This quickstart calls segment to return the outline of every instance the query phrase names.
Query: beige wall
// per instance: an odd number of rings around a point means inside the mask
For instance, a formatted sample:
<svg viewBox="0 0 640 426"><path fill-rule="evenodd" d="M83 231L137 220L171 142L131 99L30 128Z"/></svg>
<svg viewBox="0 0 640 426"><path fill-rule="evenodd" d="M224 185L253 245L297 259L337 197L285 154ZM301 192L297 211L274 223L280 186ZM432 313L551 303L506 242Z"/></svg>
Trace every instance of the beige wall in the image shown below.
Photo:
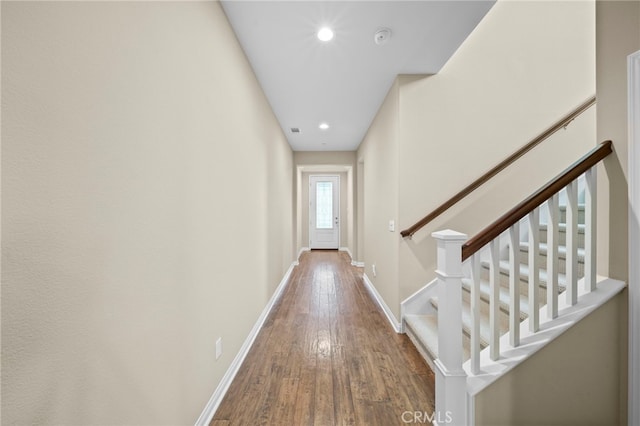
<svg viewBox="0 0 640 426"><path fill-rule="evenodd" d="M388 284L386 302L397 315L401 301L435 278L435 243L430 234L437 230L449 228L473 235L535 190L595 145L595 107L590 110L509 169L408 240L386 230L389 219L396 218L398 231L410 226L595 93L595 8L593 2L526 2L498 2L440 72L433 76L400 76L361 146L358 159L364 161L364 245L367 273L371 277L369 261L392 263L384 268L397 271ZM373 259L369 253L373 246L377 252ZM369 214L378 216L377 220L369 219ZM376 211L382 205L387 211ZM376 165L369 169L370 160Z"/></svg>
<svg viewBox="0 0 640 426"><path fill-rule="evenodd" d="M437 76L419 78L410 75L400 79L400 128L399 221L403 229L410 226L533 138L595 93L594 2L498 2ZM403 239L400 245L400 295L403 300L435 277L435 242L430 235L433 231L450 228L472 236L545 183L595 145L595 112L593 107L587 114L537 148L439 219L428 225L411 239Z"/></svg>
<svg viewBox="0 0 640 426"><path fill-rule="evenodd" d="M621 342L627 335L618 328L618 313L626 303L626 298L619 294L597 310L568 330L558 338L484 390L476 398L476 426L598 425L610 425L627 424L620 421L618 406L618 365L616 361ZM568 353L577 355L568 358Z"/></svg>
<svg viewBox="0 0 640 426"><path fill-rule="evenodd" d="M398 142L399 120L398 114L400 82L396 79L389 91L358 151L358 167L361 168L363 194L359 199L363 204L363 245L365 272L395 316L399 320L398 261L399 232L389 232L388 225L390 220L398 220ZM375 264L377 274L372 273Z"/></svg>
<svg viewBox="0 0 640 426"><path fill-rule="evenodd" d="M628 281L628 152L627 69L627 56L640 50L640 2L618 1L598 1L596 8L597 95L598 105L597 127L598 139L612 139L615 152L604 161L605 168L599 175L598 268L601 274ZM621 424L627 424L627 373L628 339L621 339L619 363L620 367L620 412ZM626 337L629 318L627 308L628 292L623 292L624 301L620 314L619 326Z"/></svg>
<svg viewBox="0 0 640 426"><path fill-rule="evenodd" d="M600 227L598 236L599 246L599 269L602 273L625 281L628 277L627 220L628 175L627 78L627 56L640 49L640 3L636 1L597 1L597 97L599 108L597 122L599 139L612 139L615 152L604 161L606 171L599 176L600 203L599 210L602 214L599 221Z"/></svg>
<svg viewBox="0 0 640 426"><path fill-rule="evenodd" d="M194 424L292 260L292 154L218 2L2 2L2 231L2 424ZM223 337L224 355L215 361L215 340Z"/></svg>

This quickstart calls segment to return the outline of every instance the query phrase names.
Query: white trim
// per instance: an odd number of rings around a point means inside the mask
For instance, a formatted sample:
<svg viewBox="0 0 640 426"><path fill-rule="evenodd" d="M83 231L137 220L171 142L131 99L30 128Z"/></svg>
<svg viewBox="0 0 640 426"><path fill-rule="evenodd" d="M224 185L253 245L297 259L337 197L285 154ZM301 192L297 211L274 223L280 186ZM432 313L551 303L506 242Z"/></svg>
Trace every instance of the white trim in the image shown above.
<svg viewBox="0 0 640 426"><path fill-rule="evenodd" d="M424 294L428 292L430 287L437 284L438 281L436 277L434 279L405 299L401 304L407 306L412 304L419 299L424 298Z"/></svg>
<svg viewBox="0 0 640 426"><path fill-rule="evenodd" d="M308 196L309 200L308 211L309 223L308 225L309 247L319 249L332 249L339 248L342 236L342 225L341 204L341 176L334 174L309 174L309 185ZM335 191L333 196L336 201L334 209L337 213L337 218L338 222L337 229L337 247L333 246L325 247L316 243L312 243L312 235L314 235L315 214L315 209L311 210L312 196L312 186L314 195L315 193L315 186L314 188L311 180L315 178L335 178L337 182L337 191Z"/></svg>
<svg viewBox="0 0 640 426"><path fill-rule="evenodd" d="M298 253L296 263L300 264L299 263L299 260L301 256L304 252L306 252L310 251L310 248L308 247L301 247Z"/></svg>
<svg viewBox="0 0 640 426"><path fill-rule="evenodd" d="M628 425L640 425L640 407L637 403L640 396L640 266L637 260L640 256L640 51L628 56L628 114L629 136L628 169L629 211L628 217L629 235L629 295L629 317L628 334L629 338L628 369L629 382L628 387Z"/></svg>
<svg viewBox="0 0 640 426"><path fill-rule="evenodd" d="M286 272L283 278L244 342L238 353L227 370L195 424L197 426L204 426L209 425L214 415L248 353L269 314L280 297L287 285L292 272L297 262L293 262Z"/></svg>
<svg viewBox="0 0 640 426"><path fill-rule="evenodd" d="M353 257L351 252L349 248L347 247L339 247L339 251L346 252L353 261Z"/></svg>
<svg viewBox="0 0 640 426"><path fill-rule="evenodd" d="M396 333L400 333L401 328L400 324L393 313L389 307L384 301L366 274L365 272L363 275L363 280L367 289L371 295L377 303L382 309L388 320L391 325Z"/></svg>
<svg viewBox="0 0 640 426"><path fill-rule="evenodd" d="M357 267L364 267L364 262L361 262L354 260L353 256L349 248L347 247L341 247L340 246L339 251L342 251L347 252L347 253L351 259L351 265Z"/></svg>
<svg viewBox="0 0 640 426"><path fill-rule="evenodd" d="M466 395L467 405L467 420L469 425L475 425L475 396L470 395L467 391Z"/></svg>
<svg viewBox="0 0 640 426"><path fill-rule="evenodd" d="M401 333L405 333L404 318L406 315L419 314L436 314L436 310L430 302L431 298L437 295L438 278L435 278L403 301L401 303L400 315Z"/></svg>

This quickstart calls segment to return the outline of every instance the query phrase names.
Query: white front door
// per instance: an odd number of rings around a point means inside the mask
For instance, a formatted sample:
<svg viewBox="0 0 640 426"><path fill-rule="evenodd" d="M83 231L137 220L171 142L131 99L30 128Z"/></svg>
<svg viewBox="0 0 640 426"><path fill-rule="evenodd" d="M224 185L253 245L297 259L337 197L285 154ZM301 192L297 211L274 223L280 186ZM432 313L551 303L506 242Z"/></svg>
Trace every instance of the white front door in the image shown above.
<svg viewBox="0 0 640 426"><path fill-rule="evenodd" d="M339 249L339 225L340 221L339 212L339 176L310 176L309 201L309 210L310 226L309 230L310 246L311 249Z"/></svg>

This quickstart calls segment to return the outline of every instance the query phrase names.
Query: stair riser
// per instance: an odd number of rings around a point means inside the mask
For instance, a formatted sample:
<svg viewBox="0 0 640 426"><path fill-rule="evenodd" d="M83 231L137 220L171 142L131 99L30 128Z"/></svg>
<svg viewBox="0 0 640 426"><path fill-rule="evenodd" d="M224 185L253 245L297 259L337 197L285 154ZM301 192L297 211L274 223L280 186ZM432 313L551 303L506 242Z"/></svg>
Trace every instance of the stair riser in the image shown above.
<svg viewBox="0 0 640 426"><path fill-rule="evenodd" d="M528 291L528 281L522 277L518 282L520 287L520 294L524 295L529 296ZM500 285L508 290L509 286L509 275L501 273L499 276L500 278ZM539 290L540 291L539 296L541 301L546 301L547 293L546 288L546 284L541 283ZM483 267L481 270L481 279L489 282L489 270Z"/></svg>
<svg viewBox="0 0 640 426"><path fill-rule="evenodd" d="M470 347L470 336L471 330L467 328L463 324L463 347L465 355L465 361L469 359ZM509 318L508 314L501 311L499 317L500 336L501 335L509 331ZM480 303L481 316L489 317L489 303ZM463 300L465 305L470 306L470 294L463 290ZM483 349L489 342L489 335L486 333L480 344ZM432 299L431 302L435 309L438 309L436 301Z"/></svg>
<svg viewBox="0 0 640 426"><path fill-rule="evenodd" d="M500 329L505 331L509 329L509 313L502 310L500 310L499 320L500 324ZM480 314L483 315L489 316L490 310L490 304L486 301L482 300L481 296L480 306L479 304L480 310ZM464 303L470 304L470 292L462 291ZM464 333L467 333L466 329Z"/></svg>
<svg viewBox="0 0 640 426"><path fill-rule="evenodd" d="M560 229L558 233L558 237L559 241L558 244L564 246L566 245L566 229ZM541 243L547 243L547 229L542 230L542 228L539 232L539 238ZM578 248L584 248L585 246L584 233L578 232Z"/></svg>
<svg viewBox="0 0 640 426"><path fill-rule="evenodd" d="M585 213L584 208L579 208L578 215L578 223L580 223L584 224L585 222ZM559 221L562 223L566 223L567 216L566 214L566 210L564 209L560 209L559 214Z"/></svg>
<svg viewBox="0 0 640 426"><path fill-rule="evenodd" d="M543 269L547 269L547 263L548 259L546 255L539 252L538 255L538 265ZM563 257L558 257L558 269L560 273L565 274L566 272L566 259ZM528 251L524 250L521 250L521 263L528 266L529 262ZM578 260L578 272L579 276L584 276L584 259L579 257Z"/></svg>
<svg viewBox="0 0 640 426"><path fill-rule="evenodd" d="M481 312L489 312L490 307L489 300L489 295L482 294L480 300L480 304ZM540 296L538 309L545 305L546 305L546 289L540 287ZM463 300L470 300L470 289L463 287ZM508 319L509 313L509 309L501 305L500 309L502 314ZM522 313L529 315L528 305L524 304L521 304L520 309ZM521 293L521 294L526 296L526 293ZM521 319L523 320L527 317L526 317Z"/></svg>

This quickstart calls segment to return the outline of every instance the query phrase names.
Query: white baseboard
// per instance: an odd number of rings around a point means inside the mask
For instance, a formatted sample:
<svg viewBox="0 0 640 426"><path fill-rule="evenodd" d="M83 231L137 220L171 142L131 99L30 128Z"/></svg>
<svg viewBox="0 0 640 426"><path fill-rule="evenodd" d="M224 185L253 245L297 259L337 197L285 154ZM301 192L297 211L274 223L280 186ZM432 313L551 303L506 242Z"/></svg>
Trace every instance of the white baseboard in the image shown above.
<svg viewBox="0 0 640 426"><path fill-rule="evenodd" d="M393 328L396 333L401 333L401 326L399 322L391 310L388 306L384 301L366 274L363 274L363 278L365 285L370 293L374 299L382 309Z"/></svg>
<svg viewBox="0 0 640 426"><path fill-rule="evenodd" d="M364 267L364 262L360 262L355 260L349 248L347 247L341 247L340 246L339 251L342 251L347 252L347 253L352 260L351 263L352 266L359 267Z"/></svg>
<svg viewBox="0 0 640 426"><path fill-rule="evenodd" d="M347 253L352 260L353 260L353 256L348 247L339 247L339 251L342 251Z"/></svg>
<svg viewBox="0 0 640 426"><path fill-rule="evenodd" d="M298 261L291 264L277 288L272 296L231 364L195 424L197 426L208 426L232 382L255 340L265 321L273 307L280 297L287 285L292 272Z"/></svg>
<svg viewBox="0 0 640 426"><path fill-rule="evenodd" d="M310 249L309 247L301 247L298 253L296 262L300 263L299 262L299 260L302 254L303 253L311 250Z"/></svg>

